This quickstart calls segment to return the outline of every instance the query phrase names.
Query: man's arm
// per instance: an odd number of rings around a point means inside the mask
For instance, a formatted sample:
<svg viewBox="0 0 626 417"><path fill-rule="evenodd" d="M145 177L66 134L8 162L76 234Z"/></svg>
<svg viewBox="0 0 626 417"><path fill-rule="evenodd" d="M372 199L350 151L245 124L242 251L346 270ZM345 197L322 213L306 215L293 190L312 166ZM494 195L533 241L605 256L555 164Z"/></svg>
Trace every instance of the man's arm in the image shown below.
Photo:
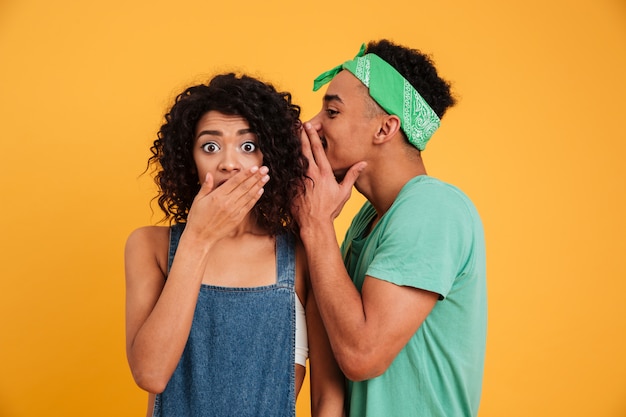
<svg viewBox="0 0 626 417"><path fill-rule="evenodd" d="M300 232L307 256L312 286L320 313L338 363L345 375L352 380L370 379L382 374L416 331L437 302L438 294L410 287L404 287L371 277L366 277L360 294L345 269L336 238L333 222L350 196L351 189L365 163L359 163L350 168L341 184L336 181L316 131L308 126L302 137L303 151L309 160L309 169L307 174L311 179L307 185L306 193L300 198L293 212L300 226Z"/></svg>
<svg viewBox="0 0 626 417"><path fill-rule="evenodd" d="M308 258L312 284L320 313L328 334L335 357L344 374L351 380L355 381L373 378L383 373L417 330L438 300L438 294L410 287L404 287L371 277L366 277L360 294L346 272L332 227L318 227L304 233L303 239Z"/></svg>

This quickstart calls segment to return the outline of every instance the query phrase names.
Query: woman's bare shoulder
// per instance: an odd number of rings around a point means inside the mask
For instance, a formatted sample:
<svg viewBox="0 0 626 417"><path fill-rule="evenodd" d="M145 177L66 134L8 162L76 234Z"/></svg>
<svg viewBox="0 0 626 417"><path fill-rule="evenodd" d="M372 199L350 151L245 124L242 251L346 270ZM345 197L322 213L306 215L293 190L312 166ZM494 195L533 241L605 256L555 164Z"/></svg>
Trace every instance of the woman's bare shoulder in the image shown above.
<svg viewBox="0 0 626 417"><path fill-rule="evenodd" d="M137 229L130 233L126 243L125 254L127 265L130 263L137 265L146 266L155 263L161 271L165 274L167 267L167 257L168 253L170 228L167 226L145 226Z"/></svg>
<svg viewBox="0 0 626 417"><path fill-rule="evenodd" d="M127 242L133 244L137 241L138 243L159 242L164 240L168 241L170 228L167 226L143 226L132 231L129 236Z"/></svg>

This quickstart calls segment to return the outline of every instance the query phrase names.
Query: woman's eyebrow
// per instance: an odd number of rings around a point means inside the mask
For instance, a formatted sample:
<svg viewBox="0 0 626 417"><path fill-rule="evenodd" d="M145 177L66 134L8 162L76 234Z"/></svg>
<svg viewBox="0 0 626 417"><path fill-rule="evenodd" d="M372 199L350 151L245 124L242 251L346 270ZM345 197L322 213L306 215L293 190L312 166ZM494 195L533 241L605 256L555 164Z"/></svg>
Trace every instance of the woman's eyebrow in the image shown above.
<svg viewBox="0 0 626 417"><path fill-rule="evenodd" d="M196 135L196 139L197 139L204 135L217 136L221 137L222 135L223 137L223 132L219 130L212 130L208 129L210 130L204 130L200 132ZM247 129L240 129L235 133L239 136L251 133L255 133L249 128L245 128Z"/></svg>

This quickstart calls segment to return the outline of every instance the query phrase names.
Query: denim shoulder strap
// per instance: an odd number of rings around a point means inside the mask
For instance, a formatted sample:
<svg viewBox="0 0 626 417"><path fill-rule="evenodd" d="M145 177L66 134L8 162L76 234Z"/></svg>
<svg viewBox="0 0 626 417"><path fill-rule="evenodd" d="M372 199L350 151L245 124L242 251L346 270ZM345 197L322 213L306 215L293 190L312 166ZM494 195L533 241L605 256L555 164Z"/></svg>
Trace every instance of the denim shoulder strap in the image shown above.
<svg viewBox="0 0 626 417"><path fill-rule="evenodd" d="M282 233L276 236L276 257L278 278L277 281L278 284L293 287L295 282L295 239L293 234L286 232L287 233Z"/></svg>
<svg viewBox="0 0 626 417"><path fill-rule="evenodd" d="M170 227L169 251L168 254L168 266L167 268L168 274L171 267L177 248L180 238L185 227L185 223L177 223Z"/></svg>

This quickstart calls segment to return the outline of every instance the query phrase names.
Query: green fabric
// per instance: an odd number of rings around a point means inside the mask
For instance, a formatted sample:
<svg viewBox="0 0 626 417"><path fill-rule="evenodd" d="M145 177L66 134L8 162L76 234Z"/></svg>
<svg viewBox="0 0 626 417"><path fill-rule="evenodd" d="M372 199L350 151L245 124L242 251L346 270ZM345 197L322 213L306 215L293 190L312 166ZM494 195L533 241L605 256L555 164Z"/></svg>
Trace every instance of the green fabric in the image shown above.
<svg viewBox="0 0 626 417"><path fill-rule="evenodd" d="M426 144L440 125L440 119L424 99L398 71L375 54L364 54L366 48L364 43L355 58L323 73L314 80L314 92L330 81L343 69L348 70L368 88L370 96L388 113L399 117L401 121L401 127L410 143L422 151Z"/></svg>
<svg viewBox="0 0 626 417"><path fill-rule="evenodd" d="M439 293L441 298L415 334L382 375L366 381L348 382L350 409L349 417L391 417L476 416L480 401L486 337L486 277L484 232L478 213L469 199L457 188L427 176L418 176L406 184L390 208L365 238L364 232L377 213L367 201L350 225L342 246L345 265L357 289L361 290L365 277L369 276L403 286L409 286Z"/></svg>

